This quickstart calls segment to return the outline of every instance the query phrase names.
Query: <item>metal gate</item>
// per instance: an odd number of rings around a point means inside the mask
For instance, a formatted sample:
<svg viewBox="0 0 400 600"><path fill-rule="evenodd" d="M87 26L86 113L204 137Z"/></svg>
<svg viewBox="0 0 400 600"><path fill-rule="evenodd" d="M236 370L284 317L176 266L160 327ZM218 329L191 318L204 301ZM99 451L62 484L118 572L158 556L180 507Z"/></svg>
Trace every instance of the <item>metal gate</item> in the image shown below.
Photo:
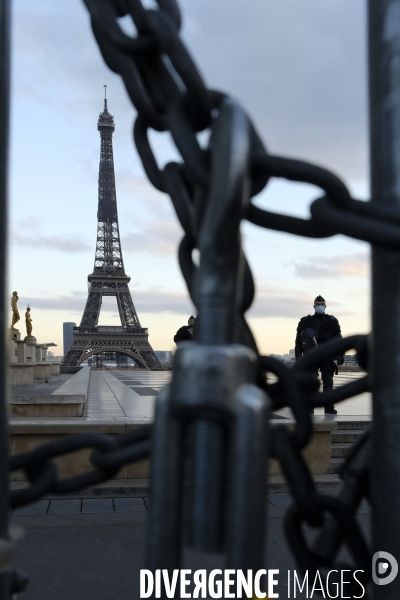
<svg viewBox="0 0 400 600"><path fill-rule="evenodd" d="M139 0L84 0L92 19L92 28L106 64L121 76L138 114L134 129L134 140L150 183L171 198L184 234L179 250L180 265L198 315L195 343L180 346L175 357L172 383L158 395L155 424L112 438L95 434L73 435L24 455L7 458L7 429L5 401L0 406L0 600L7 600L27 583L12 565L13 543L9 532L8 507L24 505L46 494L70 492L112 477L122 465L152 454L152 485L147 567L173 569L180 565L183 485L186 463L190 461L190 489L187 522L189 546L208 552L224 550L228 568L257 569L264 565L267 457L277 457L293 495L293 505L288 509L285 521L286 536L301 572L336 568L339 547L346 544L353 561L347 568L364 570L363 583L376 600L400 598L400 577L389 586L371 586L371 556L378 551L387 551L400 559L400 3L396 0L369 0L370 131L371 135L371 202L353 200L345 184L330 172L309 163L268 154L245 110L225 94L207 88L180 37L180 12L175 0L157 0L158 10L146 10ZM312 238L324 238L340 233L372 244L372 334L333 340L309 352L290 370L274 359L260 355L244 316L254 297L254 280L240 242L239 226L243 218L263 227ZM336 497L318 493L301 452L313 433L309 408L335 403L367 390L373 391L373 428L362 436L341 469L343 484ZM0 116L0 258L3 276L3 293L0 299L0 382L2 399L7 398L5 295L9 102L10 0L0 0ZM267 212L252 204L252 198L274 177L314 184L321 189L321 198L311 203L309 220ZM354 348L368 376L322 395L310 368ZM92 472L62 481L52 459L60 454L92 447ZM182 159L159 169L148 139L148 129L170 132ZM373 548L369 548L354 517L362 498L368 497L373 507ZM283 426L269 428L269 410L290 406L297 425L292 433ZM8 470L24 468L30 487L9 493ZM138 33L135 39L124 34L116 19L130 13ZM320 532L309 547L301 527L305 523ZM206 149L199 145L197 134L207 128L211 135ZM198 267L191 258L195 247L201 255ZM265 374L274 373L279 381L270 384Z"/></svg>

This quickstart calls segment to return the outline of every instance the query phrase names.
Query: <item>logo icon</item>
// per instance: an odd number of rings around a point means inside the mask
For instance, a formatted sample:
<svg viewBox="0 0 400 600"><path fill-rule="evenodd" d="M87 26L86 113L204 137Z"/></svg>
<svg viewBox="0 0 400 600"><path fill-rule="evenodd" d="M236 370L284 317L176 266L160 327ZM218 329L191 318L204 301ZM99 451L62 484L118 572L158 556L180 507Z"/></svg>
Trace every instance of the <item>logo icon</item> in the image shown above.
<svg viewBox="0 0 400 600"><path fill-rule="evenodd" d="M398 562L392 554L380 550L373 555L372 564L372 574L373 582L377 585L386 585L392 582L396 577L398 573Z"/></svg>

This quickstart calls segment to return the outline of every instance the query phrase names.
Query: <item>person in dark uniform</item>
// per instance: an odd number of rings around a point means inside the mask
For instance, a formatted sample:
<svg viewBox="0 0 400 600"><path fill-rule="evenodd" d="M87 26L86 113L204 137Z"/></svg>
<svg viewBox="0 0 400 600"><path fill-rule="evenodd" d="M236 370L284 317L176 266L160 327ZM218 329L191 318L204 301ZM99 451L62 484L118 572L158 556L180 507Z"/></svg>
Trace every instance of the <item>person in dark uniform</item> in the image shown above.
<svg viewBox="0 0 400 600"><path fill-rule="evenodd" d="M178 330L173 339L176 344L177 344L182 341L189 341L193 339L193 328L195 320L195 316L191 316L188 321L188 325L187 326L183 326L179 329Z"/></svg>
<svg viewBox="0 0 400 600"><path fill-rule="evenodd" d="M315 298L314 304L315 314L306 316L301 319L298 324L295 345L295 356L297 360L309 349L326 341L335 337L341 337L341 330L338 320L333 316L325 313L326 307L325 299L320 295ZM316 370L316 375L320 369L323 386L323 391L326 392L333 389L333 376L337 371L337 367L334 361L328 361L321 364ZM325 407L325 413L332 414L338 414L333 404L332 404ZM339 365L343 364L344 360L342 356L336 360Z"/></svg>

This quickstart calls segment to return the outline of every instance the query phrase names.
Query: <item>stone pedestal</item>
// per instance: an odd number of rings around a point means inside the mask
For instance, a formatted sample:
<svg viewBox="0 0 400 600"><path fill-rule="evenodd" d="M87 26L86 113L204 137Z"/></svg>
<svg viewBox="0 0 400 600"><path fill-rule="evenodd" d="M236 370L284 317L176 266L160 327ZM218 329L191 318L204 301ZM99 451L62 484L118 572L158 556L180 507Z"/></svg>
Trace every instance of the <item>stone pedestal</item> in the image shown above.
<svg viewBox="0 0 400 600"><path fill-rule="evenodd" d="M9 331L10 340L9 345L9 357L11 368L11 386L16 387L22 386L24 387L33 385L34 380L43 380L50 379L51 375L55 375L60 373L60 364L47 363L48 344L38 344L35 336L26 336L22 341L20 331L14 328L10 328Z"/></svg>
<svg viewBox="0 0 400 600"><path fill-rule="evenodd" d="M13 363L18 363L18 347L17 343L20 339L21 335L19 331L16 329L9 328L9 335L10 339L9 344L9 353L10 361L13 365Z"/></svg>
<svg viewBox="0 0 400 600"><path fill-rule="evenodd" d="M41 362L47 362L47 359L48 349L47 345L42 345L40 346L41 350ZM39 362L38 360L37 362Z"/></svg>
<svg viewBox="0 0 400 600"><path fill-rule="evenodd" d="M17 340L16 343L18 351L18 363L25 363L36 364L36 352L34 343L28 344L23 340Z"/></svg>
<svg viewBox="0 0 400 600"><path fill-rule="evenodd" d="M51 366L51 375L59 375L60 373L60 363L56 362L49 363Z"/></svg>
<svg viewBox="0 0 400 600"><path fill-rule="evenodd" d="M11 385L14 387L28 387L33 385L34 381L34 371L37 365L26 363L11 363L10 373Z"/></svg>
<svg viewBox="0 0 400 600"><path fill-rule="evenodd" d="M34 379L37 380L43 380L48 379L51 377L52 373L52 364L50 363L37 363L36 366L34 373Z"/></svg>
<svg viewBox="0 0 400 600"><path fill-rule="evenodd" d="M9 327L11 328L9 329L10 335L10 339L16 341L21 339L21 334L19 330L14 328Z"/></svg>

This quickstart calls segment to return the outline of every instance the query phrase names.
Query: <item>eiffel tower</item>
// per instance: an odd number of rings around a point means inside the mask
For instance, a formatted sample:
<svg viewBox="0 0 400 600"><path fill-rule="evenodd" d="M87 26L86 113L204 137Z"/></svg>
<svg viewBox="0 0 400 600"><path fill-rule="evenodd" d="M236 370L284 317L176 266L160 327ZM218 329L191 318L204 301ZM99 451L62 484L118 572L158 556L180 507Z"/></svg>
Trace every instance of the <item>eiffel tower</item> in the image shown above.
<svg viewBox="0 0 400 600"><path fill-rule="evenodd" d="M156 356L148 340L148 329L142 328L132 300L128 285L130 277L125 274L119 231L116 196L112 140L112 136L115 129L114 118L108 111L106 94L105 93L104 110L99 116L97 127L100 133L101 144L98 189L97 238L93 273L88 276L89 293L80 326L73 329L73 342L63 361L64 365L77 366L93 355L105 352L117 352L131 357L139 367L149 370L162 370L162 366ZM98 326L98 323L103 296L116 296L121 326Z"/></svg>

